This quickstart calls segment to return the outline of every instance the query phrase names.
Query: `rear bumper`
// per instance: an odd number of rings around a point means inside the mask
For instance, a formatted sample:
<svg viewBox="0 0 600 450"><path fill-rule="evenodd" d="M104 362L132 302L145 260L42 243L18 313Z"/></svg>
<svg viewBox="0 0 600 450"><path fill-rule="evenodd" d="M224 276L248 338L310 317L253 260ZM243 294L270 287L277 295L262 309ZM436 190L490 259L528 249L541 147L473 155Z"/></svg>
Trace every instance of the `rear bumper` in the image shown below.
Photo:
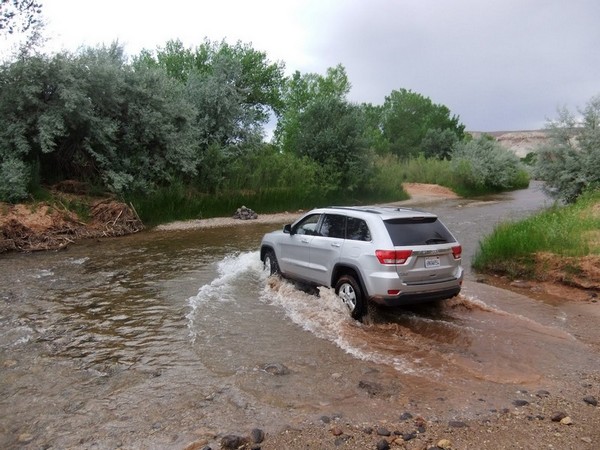
<svg viewBox="0 0 600 450"><path fill-rule="evenodd" d="M386 306L397 306L410 305L429 302L451 298L459 294L461 290L461 286L457 286L437 291L419 292L411 292L401 293L396 296L374 296L370 297L370 300L378 304Z"/></svg>

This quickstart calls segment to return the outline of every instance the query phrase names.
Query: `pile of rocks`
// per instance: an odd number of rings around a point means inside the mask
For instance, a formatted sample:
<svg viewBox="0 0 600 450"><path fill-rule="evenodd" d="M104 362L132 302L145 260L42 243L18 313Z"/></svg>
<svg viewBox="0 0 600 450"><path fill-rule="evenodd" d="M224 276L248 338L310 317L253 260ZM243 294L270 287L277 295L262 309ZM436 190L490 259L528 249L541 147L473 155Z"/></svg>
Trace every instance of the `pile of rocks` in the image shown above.
<svg viewBox="0 0 600 450"><path fill-rule="evenodd" d="M251 209L246 207L247 206L241 206L243 207L237 209L236 213L233 216L234 219L247 220L251 220L256 219L258 218L258 214Z"/></svg>

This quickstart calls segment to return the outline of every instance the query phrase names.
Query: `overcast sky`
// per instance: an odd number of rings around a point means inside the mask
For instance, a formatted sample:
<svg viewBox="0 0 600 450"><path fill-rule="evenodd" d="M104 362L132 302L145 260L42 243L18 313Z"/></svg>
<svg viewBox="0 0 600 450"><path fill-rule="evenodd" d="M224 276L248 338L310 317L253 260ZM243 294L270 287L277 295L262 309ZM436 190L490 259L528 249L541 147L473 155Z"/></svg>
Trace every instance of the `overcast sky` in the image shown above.
<svg viewBox="0 0 600 450"><path fill-rule="evenodd" d="M295 71L325 73L326 69L341 63L346 69L352 86L350 101L381 104L392 90L406 88L430 98L435 103L446 105L472 131L495 131L543 128L547 118L556 118L557 107L565 106L574 111L600 92L600 0L220 0L208 1L162 0L41 0L47 24L46 33L52 40L52 48L73 50L84 44L93 46L119 40L131 56L143 48L154 49L170 39L179 39L188 47L195 47L206 39L249 42L256 50L265 51L270 60L284 62L288 74Z"/></svg>

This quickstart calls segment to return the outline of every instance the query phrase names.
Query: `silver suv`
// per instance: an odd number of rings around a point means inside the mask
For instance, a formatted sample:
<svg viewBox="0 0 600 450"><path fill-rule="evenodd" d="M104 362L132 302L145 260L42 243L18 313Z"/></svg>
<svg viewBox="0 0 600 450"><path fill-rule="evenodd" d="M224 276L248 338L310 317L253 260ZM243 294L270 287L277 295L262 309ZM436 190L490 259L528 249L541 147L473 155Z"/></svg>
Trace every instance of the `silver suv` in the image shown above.
<svg viewBox="0 0 600 450"><path fill-rule="evenodd" d="M385 207L329 207L316 209L305 214L292 224L285 225L282 231L267 233L262 239L260 257L270 274L280 274L287 278L318 286L332 287L347 306L353 318L360 320L366 314L368 300L387 306L404 305L450 298L460 293L463 277L461 262L462 247L448 230L434 214L408 209Z"/></svg>

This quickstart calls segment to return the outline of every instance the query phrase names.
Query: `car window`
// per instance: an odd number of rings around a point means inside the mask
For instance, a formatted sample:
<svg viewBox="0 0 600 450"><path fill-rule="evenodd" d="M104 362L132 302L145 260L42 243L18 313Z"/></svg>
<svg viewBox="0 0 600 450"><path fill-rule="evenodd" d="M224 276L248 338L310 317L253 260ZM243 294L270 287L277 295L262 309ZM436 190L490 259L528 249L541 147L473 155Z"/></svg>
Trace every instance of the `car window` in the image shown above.
<svg viewBox="0 0 600 450"><path fill-rule="evenodd" d="M386 227L392 240L394 246L423 245L430 245L444 243L457 242L454 238L442 223L436 217L422 217L418 218L412 218L392 219L384 221Z"/></svg>
<svg viewBox="0 0 600 450"><path fill-rule="evenodd" d="M325 214L319 230L319 235L322 236L327 237L344 239L345 235L345 227L346 217L342 215Z"/></svg>
<svg viewBox="0 0 600 450"><path fill-rule="evenodd" d="M368 227L365 221L361 219L349 217L347 219L346 239L362 241L371 241L371 235Z"/></svg>
<svg viewBox="0 0 600 450"><path fill-rule="evenodd" d="M303 235L316 235L316 228L321 214L313 214L306 217L296 224L293 228L293 233Z"/></svg>

